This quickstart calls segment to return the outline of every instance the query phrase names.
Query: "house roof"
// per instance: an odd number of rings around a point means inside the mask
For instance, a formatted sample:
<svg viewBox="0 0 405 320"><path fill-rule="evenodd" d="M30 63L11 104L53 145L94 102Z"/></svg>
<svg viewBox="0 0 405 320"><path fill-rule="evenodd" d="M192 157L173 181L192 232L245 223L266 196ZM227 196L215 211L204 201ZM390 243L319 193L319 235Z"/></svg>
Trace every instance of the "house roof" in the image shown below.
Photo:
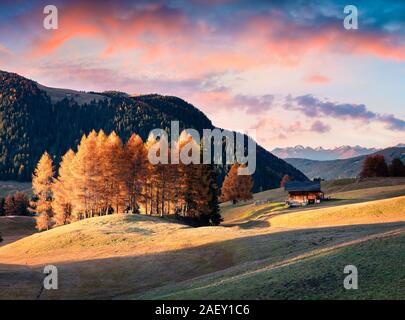
<svg viewBox="0 0 405 320"><path fill-rule="evenodd" d="M317 182L310 181L308 182L298 182L294 181L292 182L287 182L285 186L285 190L291 192L303 191L308 192L320 192L321 190L321 185L319 181Z"/></svg>

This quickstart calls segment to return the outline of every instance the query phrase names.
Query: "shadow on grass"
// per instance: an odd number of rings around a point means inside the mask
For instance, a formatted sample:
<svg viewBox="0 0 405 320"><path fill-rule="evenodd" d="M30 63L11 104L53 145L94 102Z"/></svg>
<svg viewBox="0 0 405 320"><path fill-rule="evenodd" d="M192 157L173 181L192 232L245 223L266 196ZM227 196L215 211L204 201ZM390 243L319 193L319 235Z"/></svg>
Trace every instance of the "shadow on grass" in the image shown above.
<svg viewBox="0 0 405 320"><path fill-rule="evenodd" d="M49 263L57 266L58 270L59 290L44 290L40 298L45 299L108 299L130 295L139 295L156 288L218 272L231 272L235 267L244 270L248 264L252 269L261 265L283 261L311 251L334 246L368 236L401 228L405 228L405 222L396 223L372 224L333 227L286 231L250 236L243 236L230 240L216 242L194 247L186 247L181 249L152 254L105 258L74 262L56 263L49 256ZM1 264L0 256L0 298L5 299L21 298L26 299L35 299L38 288L38 281L43 275L43 266L30 267Z"/></svg>
<svg viewBox="0 0 405 320"><path fill-rule="evenodd" d="M247 229L262 228L266 228L270 227L270 223L268 221L256 220L251 220L253 221L249 221L242 223L237 223L239 222L233 223L227 223L222 225L225 227L234 227L236 226L242 229Z"/></svg>

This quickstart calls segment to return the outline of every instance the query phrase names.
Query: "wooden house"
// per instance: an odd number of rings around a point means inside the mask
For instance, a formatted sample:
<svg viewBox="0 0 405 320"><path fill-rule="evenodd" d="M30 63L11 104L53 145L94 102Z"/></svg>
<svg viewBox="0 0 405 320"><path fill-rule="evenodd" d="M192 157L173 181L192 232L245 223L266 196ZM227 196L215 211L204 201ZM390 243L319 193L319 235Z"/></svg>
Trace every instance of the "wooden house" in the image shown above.
<svg viewBox="0 0 405 320"><path fill-rule="evenodd" d="M319 181L313 182L314 181L304 182L292 182L286 182L285 189L288 193L288 203L298 205L314 204L319 202L324 199L324 194L321 189L321 184Z"/></svg>

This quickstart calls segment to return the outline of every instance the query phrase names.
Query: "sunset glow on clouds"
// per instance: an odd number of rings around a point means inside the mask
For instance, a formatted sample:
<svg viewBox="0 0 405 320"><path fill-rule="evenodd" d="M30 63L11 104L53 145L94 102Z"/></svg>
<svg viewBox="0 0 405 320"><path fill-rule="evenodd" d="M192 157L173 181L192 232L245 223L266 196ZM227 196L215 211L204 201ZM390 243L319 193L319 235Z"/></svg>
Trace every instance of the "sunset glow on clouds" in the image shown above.
<svg viewBox="0 0 405 320"><path fill-rule="evenodd" d="M405 141L405 3L393 0L390 6L384 1L356 1L359 11L359 30L345 30L342 26L344 1L326 1L320 6L317 1L202 1L102 1L53 1L59 11L59 30L45 30L42 25L44 1L1 1L5 9L0 12L0 69L19 73L48 86L100 91L113 89L133 93L158 93L178 96L192 103L206 113L216 125L230 129L258 128L257 139L268 148L301 144L331 146L345 144L384 147Z"/></svg>

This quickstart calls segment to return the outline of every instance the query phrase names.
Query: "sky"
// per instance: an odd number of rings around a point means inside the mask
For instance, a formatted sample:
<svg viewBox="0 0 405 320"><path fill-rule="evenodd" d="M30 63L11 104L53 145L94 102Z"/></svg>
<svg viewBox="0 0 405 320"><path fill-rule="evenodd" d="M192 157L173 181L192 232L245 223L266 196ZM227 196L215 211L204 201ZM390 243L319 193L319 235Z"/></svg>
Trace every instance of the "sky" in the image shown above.
<svg viewBox="0 0 405 320"><path fill-rule="evenodd" d="M299 145L328 148L343 145L360 145L366 147L387 147L405 142L405 1L298 1L169 0L153 1L35 1L1 0L0 5L0 69L17 73L47 86L90 91L118 90L133 94L155 93L178 96L191 103L204 112L218 127L240 131L255 130L257 141L268 149ZM58 10L58 30L44 29L44 7L52 3ZM351 4L358 8L358 29L344 29L344 6Z"/></svg>

